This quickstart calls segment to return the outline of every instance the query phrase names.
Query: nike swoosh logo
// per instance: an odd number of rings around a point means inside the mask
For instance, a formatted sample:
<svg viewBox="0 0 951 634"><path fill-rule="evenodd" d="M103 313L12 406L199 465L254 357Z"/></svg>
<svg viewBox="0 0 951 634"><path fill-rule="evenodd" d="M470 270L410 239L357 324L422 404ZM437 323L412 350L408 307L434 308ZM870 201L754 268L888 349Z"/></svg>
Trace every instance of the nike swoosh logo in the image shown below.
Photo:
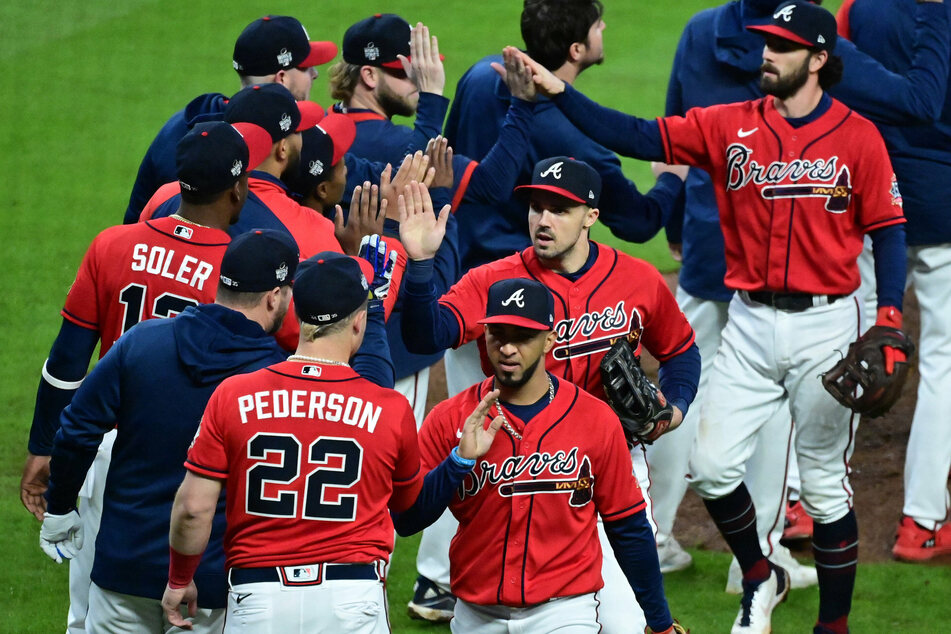
<svg viewBox="0 0 951 634"><path fill-rule="evenodd" d="M237 595L236 599L236 603L239 604L245 599L250 596L251 596L252 593L248 593L244 594L241 594Z"/></svg>
<svg viewBox="0 0 951 634"><path fill-rule="evenodd" d="M737 135L738 137L743 138L750 136L758 130L758 127L752 129L748 131L744 130L741 128L738 130Z"/></svg>

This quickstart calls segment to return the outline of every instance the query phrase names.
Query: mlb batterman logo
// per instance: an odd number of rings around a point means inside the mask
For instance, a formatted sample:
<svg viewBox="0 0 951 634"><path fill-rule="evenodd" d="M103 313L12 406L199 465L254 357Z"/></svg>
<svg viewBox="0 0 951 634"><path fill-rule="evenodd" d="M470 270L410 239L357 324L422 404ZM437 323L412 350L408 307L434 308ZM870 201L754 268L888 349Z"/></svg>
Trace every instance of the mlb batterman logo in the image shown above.
<svg viewBox="0 0 951 634"><path fill-rule="evenodd" d="M321 376L322 371L319 366L310 365L306 365L301 368L301 374L307 376Z"/></svg>
<svg viewBox="0 0 951 634"><path fill-rule="evenodd" d="M191 228L181 225L177 225L173 231L174 235L186 239L191 239L193 232Z"/></svg>
<svg viewBox="0 0 951 634"><path fill-rule="evenodd" d="M280 65L285 68L290 66L293 58L292 53L285 48L283 48L277 56L277 60Z"/></svg>
<svg viewBox="0 0 951 634"><path fill-rule="evenodd" d="M284 113L279 122L280 129L284 132L286 132L290 130L292 122L291 116L287 113Z"/></svg>

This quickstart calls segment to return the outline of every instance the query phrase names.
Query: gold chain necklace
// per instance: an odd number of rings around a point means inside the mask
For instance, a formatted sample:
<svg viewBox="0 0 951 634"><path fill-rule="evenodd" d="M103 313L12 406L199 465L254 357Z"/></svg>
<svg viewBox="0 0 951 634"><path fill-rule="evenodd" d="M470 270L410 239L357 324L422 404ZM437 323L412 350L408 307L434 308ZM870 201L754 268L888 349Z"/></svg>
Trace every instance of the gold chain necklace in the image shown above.
<svg viewBox="0 0 951 634"><path fill-rule="evenodd" d="M195 226L199 227L208 228L208 226L190 220L185 218L179 214L175 213L170 215L169 217L182 222Z"/></svg>
<svg viewBox="0 0 951 634"><path fill-rule="evenodd" d="M515 430L506 419L503 409L499 401L497 399L496 405L499 415L502 419L502 424L508 433L518 440L522 440L523 436ZM550 375L548 377L548 381L549 389L548 387L549 404L554 400L554 387Z"/></svg>
<svg viewBox="0 0 951 634"><path fill-rule="evenodd" d="M350 367L348 363L339 361L304 355L295 354L288 357L287 361L307 361L329 365Z"/></svg>

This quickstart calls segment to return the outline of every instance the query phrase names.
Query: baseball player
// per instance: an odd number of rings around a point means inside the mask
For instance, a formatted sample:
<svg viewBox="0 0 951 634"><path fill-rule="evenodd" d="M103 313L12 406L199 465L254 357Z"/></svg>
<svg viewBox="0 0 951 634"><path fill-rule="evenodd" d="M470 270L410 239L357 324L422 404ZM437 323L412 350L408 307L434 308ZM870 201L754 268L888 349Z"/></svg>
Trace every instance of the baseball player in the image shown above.
<svg viewBox="0 0 951 634"><path fill-rule="evenodd" d="M492 376L435 407L419 432L423 469L434 469L473 423L499 430L483 458L470 460L454 481L444 484L437 503L421 493L418 503L395 518L401 535L413 532L447 505L460 522L450 550L452 590L456 597L452 632L601 632L599 588L603 585L599 572L602 547L598 540L597 517L602 517L613 550L646 615L650 632L675 632L666 602L645 501L635 478L620 423L608 405L545 368L545 359L557 344L555 299L543 283L525 277L495 281L487 290L486 308L477 326L484 329L486 350Z"/></svg>
<svg viewBox="0 0 951 634"><path fill-rule="evenodd" d="M221 258L231 238L224 231L238 216L247 194L247 172L265 157L269 143L266 132L251 124L231 125L220 123L200 124L181 140L176 158L179 178L186 193L177 214L156 221L106 229L92 241L65 301L62 326L43 367L30 435L29 452L21 480L21 501L40 520L46 508L43 496L48 478L50 451L62 411L82 382L97 342L103 357L120 336L141 321L157 317L172 317L192 306L213 301ZM90 570L105 478L114 432L106 435L94 466L80 495L85 533L90 539L70 567L70 612L67 623L71 631L83 631Z"/></svg>
<svg viewBox="0 0 951 634"><path fill-rule="evenodd" d="M226 376L254 370L285 360L286 355L270 335L279 327L290 300L290 284L299 259L297 247L286 233L261 229L238 237L228 245L221 262L215 303L189 307L175 320L149 320L122 337L84 381L67 408L53 445L47 511L40 534L40 547L57 562L73 553L85 539L97 541L86 627L87 631L167 632L160 603L168 571L168 519L176 490L184 475L182 463L209 396ZM195 631L221 632L227 595L222 546L224 514L215 520L211 550L197 574L201 609L194 622ZM76 496L104 435L115 428L117 432L102 503L102 518L98 535L83 535L81 515L87 508L76 510ZM161 381L162 390L155 389L157 379Z"/></svg>
<svg viewBox="0 0 951 634"><path fill-rule="evenodd" d="M197 593L194 576L206 546L220 494L227 486L227 529L224 546L230 591L225 631L335 631L388 632L382 573L393 547L393 528L386 509L403 510L414 501L422 482L413 414L402 396L363 380L348 364L362 342L367 326L368 282L353 258L326 251L300 264L294 283L294 306L302 325L298 349L287 361L250 374L233 377L222 383L211 397L184 466L188 469L172 510L169 577L163 603L170 624L185 626L179 607L185 601L193 614Z"/></svg>
<svg viewBox="0 0 951 634"><path fill-rule="evenodd" d="M668 238L683 256L676 298L695 331L704 366L697 398L679 433L664 437L647 449L652 466L650 494L654 519L658 526L658 543L662 570L674 570L690 565L691 559L671 535L676 509L686 489L687 458L701 408L705 381L715 355L733 292L724 285L725 263L714 190L707 172L693 167L687 176L683 221L668 223ZM745 30L745 26L767 23L782 0L741 0L702 11L689 20L681 36L668 85L666 115L684 115L693 107L735 102L762 97L759 81L763 42L760 35ZM873 120L899 124L931 119L944 101L944 82L938 80L948 63L948 34L926 16L938 8L924 2L915 8L916 26L907 30L910 63L895 74L861 52L848 40L838 39L834 51L849 69L840 83L830 89L831 94ZM757 510L757 522L764 554L789 571L792 589L817 583L814 568L797 563L778 539L812 538L812 521L798 500L790 502L783 525L783 466L788 462L783 444L770 441L789 424L780 420L776 432L767 424L759 433L758 447L747 467L745 480ZM734 559L727 582L727 591L741 593L741 572ZM788 461L790 490L799 476L794 455ZM785 409L776 412L779 418L789 417ZM868 277L863 268L863 285Z"/></svg>
<svg viewBox="0 0 951 634"><path fill-rule="evenodd" d="M547 370L603 399L599 362L617 337L626 336L639 351L642 346L661 362L660 387L674 408L674 428L694 397L700 363L691 329L657 270L647 263L589 240L589 230L597 218L601 184L599 175L587 164L563 156L540 161L535 167L532 183L518 190L529 195L528 219L533 246L507 258L472 269L441 298L436 297L431 279L431 258L438 244L443 218L437 223L430 207L401 221L400 233L409 259L402 296L404 304L403 336L408 349L423 352L458 346L478 339L484 332L478 324L490 285L503 278L522 277L540 280L555 296L555 344L546 357ZM601 620L606 632L624 632L643 621L614 558L604 559ZM642 446L636 446L632 453L638 480L649 480Z"/></svg>
<svg viewBox="0 0 951 634"><path fill-rule="evenodd" d="M916 406L905 461L905 494L903 512L892 553L899 559L916 562L951 553L951 523L947 523L949 510L947 475L951 466L951 433L944 421L951 404L946 401L951 394L949 358L951 329L946 312L948 290L951 286L951 227L946 212L951 176L951 107L951 99L945 94L940 116L933 125L903 128L891 125L878 124L895 170L907 219L907 260L908 282L914 285L921 313L920 376ZM907 44L921 23L913 20L921 8L906 0L885 3L874 0L849 1L842 5L839 14L839 32L895 72L906 72L915 65L914 52ZM949 11L946 5L935 9Z"/></svg>
<svg viewBox="0 0 951 634"><path fill-rule="evenodd" d="M317 77L317 66L330 62L337 54L337 45L327 41L310 41L307 32L298 20L292 17L267 15L249 24L238 37L234 47L233 66L238 75L242 87L266 83L278 83L284 86L300 101L308 100L313 80ZM164 125L150 145L140 166L124 218L126 224L137 222L141 211L152 196L162 185L176 180L175 161L175 147L179 140L197 123L221 119L229 97L219 93L206 93L195 98L183 109L174 114Z"/></svg>
<svg viewBox="0 0 951 634"><path fill-rule="evenodd" d="M821 600L815 632L846 632L857 561L858 533L848 480L848 462L854 439L854 417L823 389L817 375L832 366L843 349L860 334L859 275L856 263L865 233L871 236L875 255L880 325L900 327L903 285L898 266L905 254L901 200L883 142L872 124L824 92L842 76L842 60L830 54L836 42L835 21L830 12L808 3L793 1L779 6L769 24L748 28L766 34L761 80L766 99L690 110L686 116L645 121L598 106L531 60L539 87L580 129L627 155L703 167L710 172L716 191L726 250L726 286L736 289L702 409L688 476L737 559L743 572L744 597L732 632L769 632L771 610L789 592L788 574L764 558L756 533L755 508L743 481L743 464L752 453L756 431L779 407L789 407L797 428L795 440L801 475L803 505L815 521L813 540ZM902 361L900 351L886 347L886 358Z"/></svg>

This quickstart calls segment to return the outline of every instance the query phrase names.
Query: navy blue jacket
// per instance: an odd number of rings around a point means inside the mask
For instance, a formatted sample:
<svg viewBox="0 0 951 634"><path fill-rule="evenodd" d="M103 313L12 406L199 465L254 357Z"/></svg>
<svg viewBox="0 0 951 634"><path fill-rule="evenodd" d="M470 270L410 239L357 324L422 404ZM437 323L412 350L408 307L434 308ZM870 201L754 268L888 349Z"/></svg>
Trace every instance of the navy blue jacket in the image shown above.
<svg viewBox="0 0 951 634"><path fill-rule="evenodd" d="M667 221L670 209L683 188L680 179L666 174L645 196L624 176L618 156L588 138L569 122L559 110L547 100L539 99L531 129L528 154L516 179L516 184L528 184L531 179L531 169L538 160L553 156L567 155L588 163L600 173L603 183L600 204L600 219L617 237L634 242L643 242L651 238ZM478 160L486 155L498 137L511 97L504 82L490 65L492 61L500 62L502 57L495 55L482 59L467 71L459 81L446 125L446 135L455 151ZM459 214L460 252L463 271L512 254L530 245L526 201L513 195L501 205L494 204L474 205L466 214Z"/></svg>
<svg viewBox="0 0 951 634"><path fill-rule="evenodd" d="M118 426L106 486L92 578L96 584L108 590L160 600L167 582L169 521L174 496L186 473L183 464L209 396L221 381L234 374L253 371L284 360L287 355L261 327L240 313L213 303L189 308L176 318L143 321L123 336L90 373L63 414L62 423L54 441L48 497L50 513L62 514L75 507L76 497L104 434ZM225 526L224 497L222 493L213 524L211 538L195 577L202 608L225 608L227 600L223 544Z"/></svg>
<svg viewBox="0 0 951 634"><path fill-rule="evenodd" d="M686 25L676 52L668 88L666 115L681 115L691 108L742 101L761 97L758 69L762 62L763 37L745 30L746 25L767 22L780 0L739 0L697 13ZM858 51L852 43L840 38L834 52L843 59L845 71L842 82L829 90L832 95L874 121L905 125L932 120L937 117L945 97L949 58L947 7L935 4L920 4L914 11L917 24L907 42L909 63L899 69L904 75L890 72L872 58ZM725 273L724 247L713 189L707 174L700 169L691 169L686 184L684 210L667 226L668 240L683 243L683 260L679 283L691 295L707 300L728 301L733 293L722 284ZM918 48L911 52L914 37Z"/></svg>
<svg viewBox="0 0 951 634"><path fill-rule="evenodd" d="M884 139L897 177L907 219L906 232L908 245L925 245L951 242L951 128L951 80L949 82L938 119L930 125L899 126L876 122ZM916 0L856 0L848 10L849 37L860 50L872 56L893 73L907 73L913 67ZM951 14L951 6L944 4L945 10Z"/></svg>

